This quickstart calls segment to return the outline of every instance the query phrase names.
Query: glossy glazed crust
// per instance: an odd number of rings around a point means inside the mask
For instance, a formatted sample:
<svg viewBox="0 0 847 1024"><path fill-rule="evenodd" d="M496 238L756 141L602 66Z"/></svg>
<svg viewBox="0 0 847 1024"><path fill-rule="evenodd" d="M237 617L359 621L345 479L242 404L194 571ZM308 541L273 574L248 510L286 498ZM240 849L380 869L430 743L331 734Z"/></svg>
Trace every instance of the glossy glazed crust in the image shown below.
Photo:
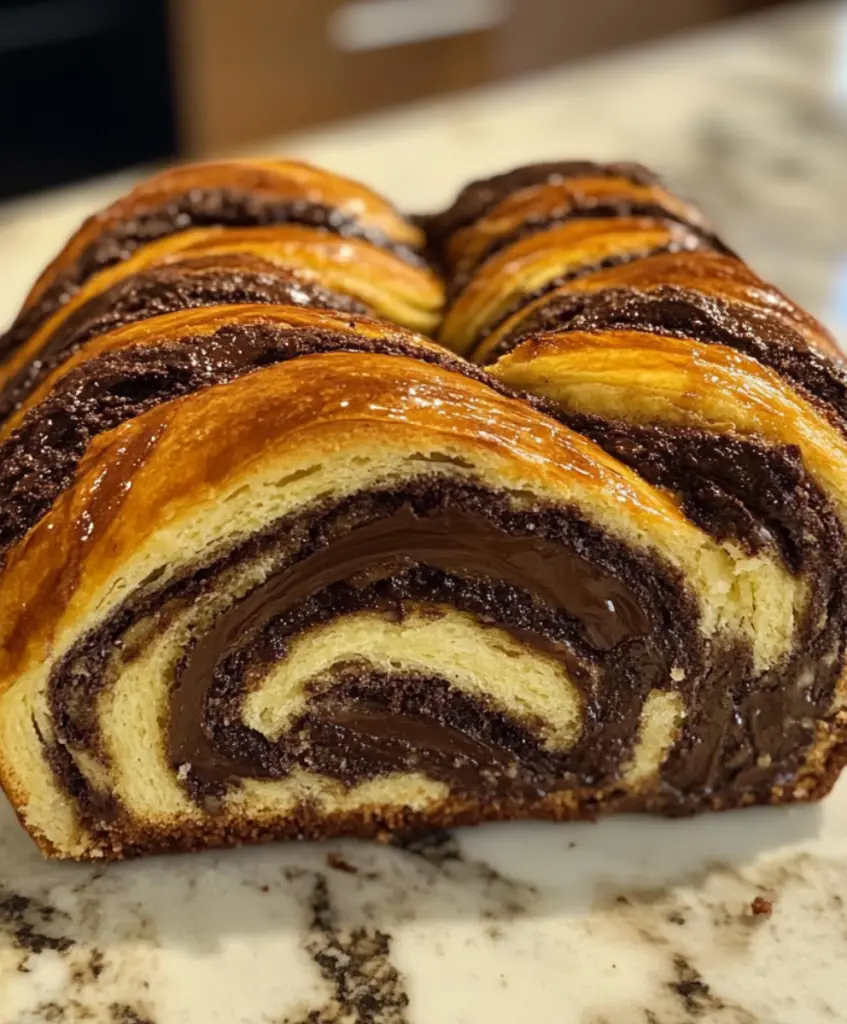
<svg viewBox="0 0 847 1024"><path fill-rule="evenodd" d="M184 310L224 305L247 304L281 305L336 310L343 313L369 313L368 306L351 296L322 285L315 274L273 263L250 254L236 253L184 258L127 274L77 304L70 302L50 319L48 329L40 332L30 345L26 345L0 369L0 422L6 421L14 410L19 409L36 387L88 342L112 330Z"/></svg>
<svg viewBox="0 0 847 1024"><path fill-rule="evenodd" d="M342 238L313 229L290 225L266 228L193 228L145 245L129 258L94 275L52 312L14 349L0 366L0 387L35 360L70 316L78 313L105 291L149 268L178 265L183 261L243 259L245 266L257 259L272 269L303 274L306 281L314 281L358 300L389 319L421 330L435 325L443 299L442 287L433 273L424 267L413 267L392 254L360 239Z"/></svg>
<svg viewBox="0 0 847 1024"><path fill-rule="evenodd" d="M474 349L474 361L486 363L495 359L518 338L539 329L549 329L558 325L554 311L546 323L538 323L536 318L543 316L545 308L555 307L557 299L586 297L603 291L625 289L638 293L649 293L658 289L671 287L688 290L715 299L738 304L755 326L756 316L776 317L799 334L809 347L817 350L830 359L841 361L842 355L833 336L822 324L773 286L764 282L741 260L717 252L697 251L658 254L613 267L598 270L563 284L554 291L527 303L500 324Z"/></svg>
<svg viewBox="0 0 847 1024"><path fill-rule="evenodd" d="M66 377L89 362L110 354L125 351L137 352L149 348L165 348L190 344L225 328L233 330L267 327L285 330L311 332L336 332L363 340L394 340L447 356L444 349L412 332L357 314L344 314L286 305L217 305L174 312L115 329L91 339L57 366L28 396L0 429L0 444L14 432L28 412L42 403Z"/></svg>
<svg viewBox="0 0 847 1024"><path fill-rule="evenodd" d="M620 182L649 187L661 184L660 179L643 165L631 162L600 163L582 160L542 162L523 166L469 183L461 189L453 203L444 211L420 218L426 229L431 249L440 256L452 235L482 218L497 204L517 192L538 185L555 184L571 180L607 178Z"/></svg>
<svg viewBox="0 0 847 1024"><path fill-rule="evenodd" d="M70 267L95 240L112 226L131 220L144 211L162 206L193 189L228 188L275 199L308 200L349 214L366 226L379 231L394 242L412 247L420 247L422 235L386 201L369 189L351 180L297 161L259 159L189 165L166 170L140 184L128 194L86 221L41 275L25 300L24 309L30 307L61 272Z"/></svg>
<svg viewBox="0 0 847 1024"><path fill-rule="evenodd" d="M646 217L618 217L610 219L577 219L530 235L499 251L479 267L447 307L439 335L443 343L461 354L473 356L474 347L516 310L525 305L536 293L543 294L553 289L559 281L577 277L606 265L638 260L654 253L688 251L711 247L710 241L698 232L675 222Z"/></svg>
<svg viewBox="0 0 847 1024"><path fill-rule="evenodd" d="M0 359L8 359L95 275L132 257L139 249L189 231L221 227L304 225L317 234L329 234L366 242L393 255L396 260L422 270L425 264L417 250L423 240L420 230L398 214L389 203L358 183L296 161L243 160L179 167L153 177L103 211L89 218L37 280L13 325L0 338ZM345 261L344 253L336 250L335 259Z"/></svg>
<svg viewBox="0 0 847 1024"><path fill-rule="evenodd" d="M717 434L744 431L783 445L796 445L802 449L804 464L847 516L847 440L819 411L801 398L771 370L752 359L721 345L707 345L641 332L612 331L594 334L575 331L564 334L542 334L527 340L493 366L495 377L517 388L544 395L549 385L560 403L566 402L565 394L573 394L573 409L615 416L613 410L631 410L635 416L650 417L654 395L663 395L663 409L652 414L674 423L706 426Z"/></svg>
<svg viewBox="0 0 847 1024"><path fill-rule="evenodd" d="M698 209L674 196L658 184L640 184L614 177L578 177L532 185L508 195L480 219L450 235L445 246L444 265L450 277L464 278L494 253L520 238L568 220L634 216L664 218L690 227L714 238L714 233Z"/></svg>

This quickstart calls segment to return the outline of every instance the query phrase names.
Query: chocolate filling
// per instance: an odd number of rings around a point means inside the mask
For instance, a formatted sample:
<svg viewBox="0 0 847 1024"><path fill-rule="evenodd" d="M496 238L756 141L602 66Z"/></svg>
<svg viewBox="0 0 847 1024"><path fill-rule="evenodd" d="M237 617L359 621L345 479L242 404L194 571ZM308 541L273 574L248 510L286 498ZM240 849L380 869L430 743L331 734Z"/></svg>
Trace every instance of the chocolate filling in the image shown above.
<svg viewBox="0 0 847 1024"><path fill-rule="evenodd" d="M372 521L359 523L275 575L233 607L186 654L172 699L170 754L175 767L189 765L196 785L222 783L236 775L280 775L313 755L308 743L293 763L288 743L274 744L243 726L235 726L246 676L253 678L284 656L291 638L318 622L366 607L402 617L404 601L448 600L452 606L486 617L496 601L501 611L491 624L510 627L565 665L572 677L580 672L570 645L578 642L600 658L628 641L641 648L652 627L635 594L610 574L537 530L521 533L502 530L482 514L480 496L459 494L462 501L426 508L430 500L423 491L417 509L406 503ZM657 651L647 677L660 681L667 672ZM352 785L358 778L348 773L344 781ZM475 499L476 511L465 509Z"/></svg>
<svg viewBox="0 0 847 1024"><path fill-rule="evenodd" d="M804 336L779 315L756 311L743 303L720 299L684 288L665 285L645 292L631 288L607 289L595 293L554 296L551 301L531 314L504 337L486 361L491 363L533 334L541 331L574 330L597 332L619 329L652 333L700 342L721 344L750 356L773 370L827 411L841 430L847 432L847 367L810 346Z"/></svg>
<svg viewBox="0 0 847 1024"><path fill-rule="evenodd" d="M366 664L345 666L336 673L330 693L312 699L303 715L291 727L290 734L297 737L299 759L312 771L350 782L402 770L419 772L450 785L453 791L475 794L483 791L537 796L544 783L555 775L555 758L551 758L533 730L449 685L445 679L412 672L379 673ZM519 761L523 769L517 778L510 778L510 767ZM554 784L561 787L566 782L560 775Z"/></svg>
<svg viewBox="0 0 847 1024"><path fill-rule="evenodd" d="M305 516L279 523L206 568L196 568L161 592L151 582L94 634L82 639L52 674L50 689L54 721L62 742L97 750L94 692L107 683L109 659L117 649L129 658L138 639L126 638L133 625L189 604L231 568L270 553L279 567L262 587L231 608L187 653L173 698L170 744L175 767L190 762L196 786L205 791L233 775L277 775L287 770L280 748L237 722L246 680L283 656L291 639L317 624L358 610L373 609L402 619L407 602L445 603L503 628L567 664L572 679L584 688L586 736L603 718L601 706L618 709L612 719L603 722L608 743L625 749L634 737L627 725L648 690L667 681L667 664L694 665L685 637L697 613L673 572L603 536L566 509L540 505L530 511L514 511L503 496L461 483L426 477L410 482L403 491L363 494ZM620 692L606 693L583 666L600 665L620 682Z"/></svg>
<svg viewBox="0 0 847 1024"><path fill-rule="evenodd" d="M205 226L246 227L298 224L320 228L343 237L360 238L394 253L415 266L424 266L424 260L409 247L392 242L381 231L361 225L356 218L339 209L301 199L280 199L228 189L195 189L159 207L139 212L128 220L112 226L97 237L71 266L61 271L34 304L21 313L7 332L0 336L0 361L26 341L39 326L97 272L129 258L137 249L148 243L192 228Z"/></svg>
<svg viewBox="0 0 847 1024"><path fill-rule="evenodd" d="M236 258L209 258L151 268L123 280L91 299L67 317L52 334L34 359L7 382L0 392L0 421L6 418L32 390L69 356L91 338L130 324L180 310L222 304L281 304L333 310L343 313L366 313L368 308L352 297L329 290L316 283L298 278L293 272L272 268L243 254Z"/></svg>
<svg viewBox="0 0 847 1024"><path fill-rule="evenodd" d="M560 211L551 211L548 215L528 218L510 232L491 240L472 265L461 272L453 274L449 283L448 293L450 298L455 297L465 286L478 269L503 250L531 236L574 220L642 217L678 224L701 237L709 249L730 256L735 255L714 233L692 219L687 219L657 204L638 203L622 199L613 203L605 202L600 204L567 206Z"/></svg>
<svg viewBox="0 0 847 1024"><path fill-rule="evenodd" d="M620 252L593 263L585 264L572 271L554 277L538 288L520 295L492 322L481 329L474 344L478 347L487 337L521 309L566 283L602 271L665 253L696 251L710 247L702 236L691 233L684 238L666 245L650 247L636 252Z"/></svg>
<svg viewBox="0 0 847 1024"><path fill-rule="evenodd" d="M686 516L717 540L736 540L752 555L769 548L777 550L790 572L829 579L832 552L845 548L844 531L832 505L806 473L798 447L779 446L748 438L676 426L646 425L579 414L559 416L566 425L588 437L651 484L671 490L679 497Z"/></svg>
<svg viewBox="0 0 847 1024"><path fill-rule="evenodd" d="M501 394L511 393L480 370L446 352L413 344L402 334L375 340L324 330L294 330L275 324L232 324L201 338L188 337L169 346L136 348L109 353L87 362L64 377L44 400L29 411L18 428L0 448L0 556L35 524L72 480L77 465L91 439L160 404L215 384L228 382L258 369L305 355L336 351L356 351L404 356L436 364L485 383Z"/></svg>
<svg viewBox="0 0 847 1024"><path fill-rule="evenodd" d="M445 243L454 232L477 221L501 201L520 189L570 178L585 177L622 178L634 184L647 186L661 184L660 178L639 164L624 162L601 164L590 161L558 161L529 165L470 183L461 190L451 207L438 215L423 215L416 218L427 233L430 249L438 254Z"/></svg>
<svg viewBox="0 0 847 1024"><path fill-rule="evenodd" d="M766 799L774 783L793 779L814 736L814 721L827 713L839 672L845 614L840 588L823 579L820 600L798 632L800 653L757 680L747 647L706 643L698 631L695 604L674 572L653 557L630 552L565 509L542 505L516 512L499 494L431 477L416 481L400 492L364 494L275 526L217 561L156 593L154 583L73 648L52 673L49 698L59 740L97 752L95 692L107 684L109 660L117 649L132 657L122 638L134 623L149 622L194 599L230 568L273 551L276 568L260 587L236 603L187 651L175 677L168 741L172 765L197 798L219 795L238 777L278 778L299 767L330 775L349 785L395 771L421 771L480 801L504 794L531 802L564 787L615 787L638 734L640 710L649 691L674 686L686 701L685 731L663 771L664 789L649 807L671 813L691 812L716 794L736 798L743 793ZM275 743L244 725L240 714L245 694L288 650L299 634L348 614L367 609L402 620L408 606L448 604L563 662L583 701L583 731L572 750L553 754L539 739L537 722L508 715L437 680L399 669L388 676L356 661L334 667L329 686L314 690L299 720ZM102 808L79 796L93 822L105 822ZM671 683L670 666L684 674Z"/></svg>

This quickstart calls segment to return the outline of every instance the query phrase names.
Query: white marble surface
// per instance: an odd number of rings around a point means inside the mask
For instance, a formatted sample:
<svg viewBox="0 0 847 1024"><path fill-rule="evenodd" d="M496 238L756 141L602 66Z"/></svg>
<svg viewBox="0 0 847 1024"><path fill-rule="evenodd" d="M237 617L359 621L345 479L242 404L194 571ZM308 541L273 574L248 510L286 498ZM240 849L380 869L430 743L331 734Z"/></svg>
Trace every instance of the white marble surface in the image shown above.
<svg viewBox="0 0 847 1024"><path fill-rule="evenodd" d="M0 1024L231 1024L654 1024L810 1024L847 1019L847 779L822 806L737 813L677 823L629 819L574 826L518 825L482 829L432 842L418 852L351 843L267 848L95 868L45 863L0 803ZM664 170L677 185L704 202L732 241L760 270L847 334L847 7L806 4L802 8L624 57L549 73L521 84L416 108L261 147L313 159L365 179L411 209L443 203L464 178L554 155L639 158ZM10 318L34 274L84 214L124 189L134 174L0 207L0 321ZM756 896L772 902L772 916L751 914Z"/></svg>
<svg viewBox="0 0 847 1024"><path fill-rule="evenodd" d="M17 1024L90 1021L130 1024L509 1024L804 1024L845 1021L847 1000L847 783L819 807L746 811L677 822L627 818L574 826L527 824L488 827L431 840L414 852L353 842L266 847L93 868L44 863L4 807L0 814L0 1020ZM756 897L773 902L771 917L751 913Z"/></svg>

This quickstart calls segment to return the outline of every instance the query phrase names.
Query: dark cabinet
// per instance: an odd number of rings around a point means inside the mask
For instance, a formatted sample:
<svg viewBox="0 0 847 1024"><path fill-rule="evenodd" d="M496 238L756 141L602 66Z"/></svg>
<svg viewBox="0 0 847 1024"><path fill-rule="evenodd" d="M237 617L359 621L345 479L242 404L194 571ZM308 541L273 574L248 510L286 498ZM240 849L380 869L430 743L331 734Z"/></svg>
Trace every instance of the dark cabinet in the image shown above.
<svg viewBox="0 0 847 1024"><path fill-rule="evenodd" d="M27 192L174 154L175 142L165 0L0 0L0 197Z"/></svg>

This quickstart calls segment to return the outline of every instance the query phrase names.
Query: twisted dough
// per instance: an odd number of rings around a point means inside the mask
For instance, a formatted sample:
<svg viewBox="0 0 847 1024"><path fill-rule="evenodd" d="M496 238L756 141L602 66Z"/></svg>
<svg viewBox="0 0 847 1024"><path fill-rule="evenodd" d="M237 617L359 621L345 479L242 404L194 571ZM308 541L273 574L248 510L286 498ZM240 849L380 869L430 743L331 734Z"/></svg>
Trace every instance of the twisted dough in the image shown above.
<svg viewBox="0 0 847 1024"><path fill-rule="evenodd" d="M0 777L24 824L48 854L92 858L292 836L377 835L396 829L534 816L570 818L623 809L676 813L823 796L844 762L844 571L847 464L843 370L822 327L738 262L700 214L638 165L540 164L468 186L449 210L413 225L362 186L300 164L260 161L185 167L153 179L87 223L41 277L4 342L0 377ZM441 345L413 333L438 329Z"/></svg>

